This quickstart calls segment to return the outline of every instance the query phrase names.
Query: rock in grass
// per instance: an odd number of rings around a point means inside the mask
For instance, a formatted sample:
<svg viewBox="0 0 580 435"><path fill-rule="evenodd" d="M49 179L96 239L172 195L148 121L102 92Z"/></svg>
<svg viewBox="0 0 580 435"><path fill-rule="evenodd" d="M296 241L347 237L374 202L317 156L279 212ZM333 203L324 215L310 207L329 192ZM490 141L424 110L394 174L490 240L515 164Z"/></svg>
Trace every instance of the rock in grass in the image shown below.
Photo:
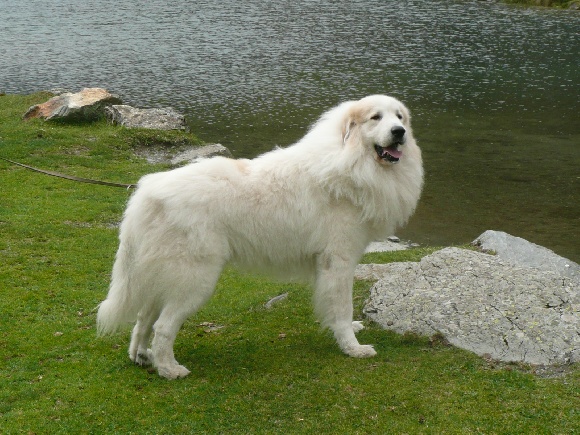
<svg viewBox="0 0 580 435"><path fill-rule="evenodd" d="M412 262L385 264L381 271L382 277L371 289L371 294L364 307L365 314L385 328L401 333L412 332L427 336L442 334L451 344L497 360L549 365L580 362L580 281L573 277L564 277L552 272L516 266L496 256L457 248L446 248L423 258L419 263Z"/></svg>
<svg viewBox="0 0 580 435"><path fill-rule="evenodd" d="M103 117L105 107L115 104L121 104L121 100L116 96L101 88L85 88L79 92L75 93L66 92L50 99L44 103L30 107L23 117L26 121L33 118L41 118L47 120L63 120L70 121L99 119Z"/></svg>
<svg viewBox="0 0 580 435"><path fill-rule="evenodd" d="M186 125L184 116L176 111L172 107L163 108L141 109L126 105L113 105L106 108L106 114L109 121L114 124L124 126L128 128L142 128L162 130L186 130Z"/></svg>
<svg viewBox="0 0 580 435"><path fill-rule="evenodd" d="M263 305L266 309L270 309L276 304L288 298L288 293L286 292L271 299Z"/></svg>
<svg viewBox="0 0 580 435"><path fill-rule="evenodd" d="M390 236L387 240L381 241L375 241L370 243L365 250L365 253L376 252L386 252L404 250L408 249L410 247L406 244L401 244L399 239L395 236ZM399 241L393 241L394 239Z"/></svg>

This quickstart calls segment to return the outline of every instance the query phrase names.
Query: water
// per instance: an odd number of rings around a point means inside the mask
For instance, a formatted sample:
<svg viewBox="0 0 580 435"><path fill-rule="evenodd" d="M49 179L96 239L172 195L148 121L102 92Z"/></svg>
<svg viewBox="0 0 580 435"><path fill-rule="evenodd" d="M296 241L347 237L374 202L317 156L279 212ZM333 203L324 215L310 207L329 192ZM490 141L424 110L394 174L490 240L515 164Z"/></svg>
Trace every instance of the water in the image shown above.
<svg viewBox="0 0 580 435"><path fill-rule="evenodd" d="M101 86L119 94L126 103L142 107L172 106L187 114L192 128L203 140L221 142L241 157L250 157L279 145L294 143L321 112L340 101L375 93L388 93L403 100L412 110L415 133L423 150L427 174L425 191L416 215L400 236L424 244L455 244L469 242L486 229L503 230L545 246L576 261L580 261L580 103L580 12L514 8L492 2L423 0L377 1L210 1L64 0L51 2L0 0L0 92L27 93L60 86L74 90L87 86Z"/></svg>

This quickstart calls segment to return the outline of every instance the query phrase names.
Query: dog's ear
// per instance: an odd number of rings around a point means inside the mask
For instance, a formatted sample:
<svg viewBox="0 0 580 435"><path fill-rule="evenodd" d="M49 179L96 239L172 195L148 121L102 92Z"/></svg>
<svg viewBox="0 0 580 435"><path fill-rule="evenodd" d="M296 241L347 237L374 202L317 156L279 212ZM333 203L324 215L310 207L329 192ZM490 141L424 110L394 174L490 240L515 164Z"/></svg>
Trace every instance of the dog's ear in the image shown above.
<svg viewBox="0 0 580 435"><path fill-rule="evenodd" d="M364 110L356 104L353 104L345 115L342 124L342 133L343 145L353 144L357 144L360 140L360 127L364 121Z"/></svg>
<svg viewBox="0 0 580 435"><path fill-rule="evenodd" d="M343 122L342 133L343 145L346 145L349 140L353 134L355 134L354 130L355 130L357 124L356 123L351 117L347 117L345 121Z"/></svg>

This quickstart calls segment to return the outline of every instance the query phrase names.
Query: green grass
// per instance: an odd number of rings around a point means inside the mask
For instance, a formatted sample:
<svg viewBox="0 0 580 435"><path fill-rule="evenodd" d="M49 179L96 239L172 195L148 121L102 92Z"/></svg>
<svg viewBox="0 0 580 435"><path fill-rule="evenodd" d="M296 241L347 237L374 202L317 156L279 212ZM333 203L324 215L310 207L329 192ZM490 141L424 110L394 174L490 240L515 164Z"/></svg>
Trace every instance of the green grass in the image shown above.
<svg viewBox="0 0 580 435"><path fill-rule="evenodd" d="M567 434L580 432L580 371L577 367L565 376L551 380L533 376L529 367L491 364L473 355L428 338L395 335L372 325L360 333L361 343L374 343L379 355L375 359L357 360L342 355L330 334L319 329L310 309L310 290L303 285L278 283L226 269L219 283L215 299L183 326L175 345L176 358L193 372L185 380L165 381L152 372L132 365L127 356L128 332L97 339L95 329L95 307L105 296L117 242L117 224L129 195L124 189L76 183L34 173L0 161L0 433L70 434L75 433L279 433L316 434L353 433L534 433ZM161 169L133 156L131 146L162 133L124 130L99 122L81 125L54 124L20 119L29 106L47 99L44 94L28 96L0 96L0 155L35 166L81 176L132 184L143 174ZM432 251L431 247L402 252L367 255L365 261L415 261ZM371 283L357 282L355 288L356 309L359 315ZM287 291L290 296L267 311L262 305L271 298ZM223 327L212 331L202 323L211 322Z"/></svg>

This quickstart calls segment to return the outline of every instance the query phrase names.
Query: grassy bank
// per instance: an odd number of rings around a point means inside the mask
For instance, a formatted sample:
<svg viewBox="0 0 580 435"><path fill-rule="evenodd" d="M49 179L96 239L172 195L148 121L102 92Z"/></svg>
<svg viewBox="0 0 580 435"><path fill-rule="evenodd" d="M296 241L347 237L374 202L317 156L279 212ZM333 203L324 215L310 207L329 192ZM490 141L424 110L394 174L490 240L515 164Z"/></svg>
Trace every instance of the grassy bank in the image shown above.
<svg viewBox="0 0 580 435"><path fill-rule="evenodd" d="M186 323L175 344L176 357L193 372L187 379L169 382L146 370L132 365L127 356L128 332L96 339L94 309L106 294L110 270L117 245L117 226L129 194L123 189L76 183L31 172L0 160L0 433L268 433L572 433L580 431L580 369L556 379L537 378L530 368L489 363L473 355L429 339L386 332L373 325L361 333L361 342L374 343L379 354L375 359L355 360L341 354L329 333L321 332L310 311L310 291L306 286L284 284L227 270L220 280L216 297L200 313ZM141 175L161 169L133 156L132 147L155 138L155 133L133 132L101 122L81 125L51 124L36 120L24 123L20 117L30 105L46 100L46 94L27 96L0 96L0 156L47 169L80 176L124 183L134 183ZM419 260L430 249L367 256L366 261ZM369 282L358 282L354 291L358 314L368 293ZM290 297L266 311L262 305L271 298L287 291Z"/></svg>

